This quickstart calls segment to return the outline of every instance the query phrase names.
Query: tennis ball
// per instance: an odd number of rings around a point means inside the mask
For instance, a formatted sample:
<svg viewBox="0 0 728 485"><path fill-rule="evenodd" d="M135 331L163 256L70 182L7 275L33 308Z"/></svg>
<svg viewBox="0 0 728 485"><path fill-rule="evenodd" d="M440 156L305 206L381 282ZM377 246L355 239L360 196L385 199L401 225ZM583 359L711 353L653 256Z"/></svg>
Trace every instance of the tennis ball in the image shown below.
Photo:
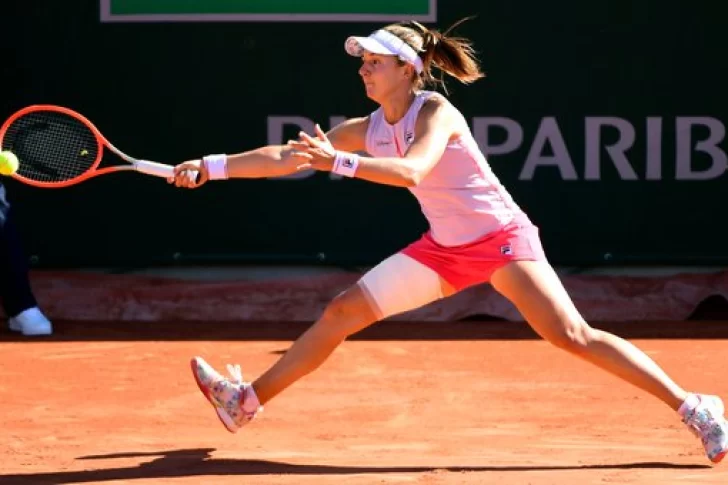
<svg viewBox="0 0 728 485"><path fill-rule="evenodd" d="M0 151L0 174L5 175L11 175L17 172L19 165L18 159L15 154L10 151Z"/></svg>

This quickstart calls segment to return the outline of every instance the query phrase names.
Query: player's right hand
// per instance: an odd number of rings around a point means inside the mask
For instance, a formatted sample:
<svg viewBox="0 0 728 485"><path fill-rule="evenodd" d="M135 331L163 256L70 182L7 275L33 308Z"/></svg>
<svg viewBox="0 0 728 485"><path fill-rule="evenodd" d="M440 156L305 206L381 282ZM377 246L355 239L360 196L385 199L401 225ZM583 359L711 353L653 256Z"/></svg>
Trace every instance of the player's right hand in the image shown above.
<svg viewBox="0 0 728 485"><path fill-rule="evenodd" d="M209 180L209 173L204 163L200 160L191 160L179 164L174 167L174 177L169 178L167 179L168 183L173 184L178 187L188 188L192 189L200 187Z"/></svg>

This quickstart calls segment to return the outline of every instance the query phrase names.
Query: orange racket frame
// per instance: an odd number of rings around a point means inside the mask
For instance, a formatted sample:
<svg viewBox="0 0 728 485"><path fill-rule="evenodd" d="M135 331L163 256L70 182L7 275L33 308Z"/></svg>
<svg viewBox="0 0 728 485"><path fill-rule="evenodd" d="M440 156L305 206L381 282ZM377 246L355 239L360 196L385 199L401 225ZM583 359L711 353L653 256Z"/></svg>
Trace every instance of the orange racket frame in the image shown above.
<svg viewBox="0 0 728 485"><path fill-rule="evenodd" d="M0 147L3 147L3 140L9 127L21 117L37 112L54 112L63 114L74 118L85 125L94 135L97 145L97 157L85 172L66 180L50 182L34 180L23 176L17 172L11 176L21 182L29 185L44 188L58 188L69 187L97 176L120 171L135 171L158 177L167 178L174 177L173 166L134 158L124 153L111 144L108 140L92 122L79 113L69 108L53 105L32 105L17 111L6 120L0 128ZM104 156L104 147L128 163L127 165L121 165L98 168ZM22 167L23 160L19 161Z"/></svg>

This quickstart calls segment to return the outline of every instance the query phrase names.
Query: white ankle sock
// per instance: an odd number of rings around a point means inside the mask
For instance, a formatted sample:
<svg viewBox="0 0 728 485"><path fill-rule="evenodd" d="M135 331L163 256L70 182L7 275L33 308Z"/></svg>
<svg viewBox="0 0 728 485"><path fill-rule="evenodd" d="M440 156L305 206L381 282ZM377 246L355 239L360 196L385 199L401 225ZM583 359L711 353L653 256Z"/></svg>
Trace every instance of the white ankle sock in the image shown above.
<svg viewBox="0 0 728 485"><path fill-rule="evenodd" d="M697 407L700 402L700 398L695 394L689 394L679 409L678 412L681 417L685 417L686 415L690 413Z"/></svg>

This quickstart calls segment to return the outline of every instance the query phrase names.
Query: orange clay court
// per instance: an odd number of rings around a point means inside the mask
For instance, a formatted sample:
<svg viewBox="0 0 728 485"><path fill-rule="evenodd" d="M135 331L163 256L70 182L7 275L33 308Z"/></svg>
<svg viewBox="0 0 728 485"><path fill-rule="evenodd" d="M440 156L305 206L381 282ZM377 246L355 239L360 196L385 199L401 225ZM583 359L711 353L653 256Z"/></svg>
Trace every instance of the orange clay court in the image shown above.
<svg viewBox="0 0 728 485"><path fill-rule="evenodd" d="M524 324L509 322L407 323L384 322L349 339L324 366L273 400L257 420L236 435L227 433L197 388L189 372L188 359L199 353L215 366L238 361L247 377L255 377L280 356L306 324L196 324L179 328L174 324L58 322L56 335L47 340L23 340L2 332L0 378L0 464L0 481L3 485L87 483L110 484L400 484L560 484L617 483L640 484L728 484L728 466L710 466L698 440L691 435L671 410L647 395L533 337ZM689 388L728 396L724 365L728 322L639 323L604 327L630 338Z"/></svg>

